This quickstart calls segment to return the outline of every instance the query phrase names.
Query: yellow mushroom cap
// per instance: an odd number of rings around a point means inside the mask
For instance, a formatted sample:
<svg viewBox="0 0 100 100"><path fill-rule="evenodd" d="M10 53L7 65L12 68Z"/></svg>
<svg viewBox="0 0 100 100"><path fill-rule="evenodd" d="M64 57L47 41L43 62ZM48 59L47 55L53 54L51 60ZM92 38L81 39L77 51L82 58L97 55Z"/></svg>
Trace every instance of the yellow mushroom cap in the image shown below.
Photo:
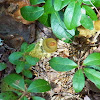
<svg viewBox="0 0 100 100"><path fill-rule="evenodd" d="M48 39L44 39L43 42L43 48L46 52L51 53L56 51L57 49L57 43L55 39L51 38L46 38Z"/></svg>

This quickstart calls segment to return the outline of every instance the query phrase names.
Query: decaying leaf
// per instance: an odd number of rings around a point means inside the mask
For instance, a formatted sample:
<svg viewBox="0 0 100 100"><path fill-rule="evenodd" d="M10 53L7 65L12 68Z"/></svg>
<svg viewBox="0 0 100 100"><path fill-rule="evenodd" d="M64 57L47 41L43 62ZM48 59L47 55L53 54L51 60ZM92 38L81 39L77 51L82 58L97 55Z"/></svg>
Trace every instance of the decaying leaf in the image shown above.
<svg viewBox="0 0 100 100"><path fill-rule="evenodd" d="M7 10L7 13L13 17L16 21L21 22L24 24L28 24L35 23L32 21L28 21L26 20L21 16L20 9L25 6L29 6L30 4L29 5L29 0L14 0L16 1L12 0L8 0L8 4L10 4L10 5Z"/></svg>
<svg viewBox="0 0 100 100"><path fill-rule="evenodd" d="M88 38L91 38L89 37L95 36L96 31L98 33L100 30L100 20L96 20L98 21L94 21L94 29L92 30L87 29L82 26L80 26L77 28L80 33L79 32L79 36L84 36Z"/></svg>

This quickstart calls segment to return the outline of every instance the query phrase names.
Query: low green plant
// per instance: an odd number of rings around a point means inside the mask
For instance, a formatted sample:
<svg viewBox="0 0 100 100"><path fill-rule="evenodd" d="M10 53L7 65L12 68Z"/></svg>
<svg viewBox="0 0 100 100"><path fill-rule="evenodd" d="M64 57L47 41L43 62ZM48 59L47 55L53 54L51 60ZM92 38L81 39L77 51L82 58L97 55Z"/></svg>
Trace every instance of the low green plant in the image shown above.
<svg viewBox="0 0 100 100"><path fill-rule="evenodd" d="M6 82L5 83L7 84L2 84L1 87L2 85L1 91L2 93L0 95L0 100L29 100L28 98L32 99L33 100L45 100L44 98L36 96L32 96L31 92L32 93L39 93L48 91L52 88L51 87L48 82L42 79L38 79L33 81L28 79L25 79L21 76L17 74L9 74L11 75L7 75L3 80L2 83Z"/></svg>
<svg viewBox="0 0 100 100"><path fill-rule="evenodd" d="M36 44L32 44L28 45L26 42L21 45L21 50L19 52L15 52L11 53L9 57L9 61L13 64L16 65L16 70L15 68L16 72L17 73L23 72L22 73L23 75L29 78L32 78L32 72L28 69L32 66L35 66L36 64L39 60L38 58L29 56L29 52L34 49L35 45Z"/></svg>
<svg viewBox="0 0 100 100"><path fill-rule="evenodd" d="M74 75L73 78L73 87L75 91L75 92L79 92L82 91L83 87L84 89L85 83L85 76L97 86L97 88L99 88L100 90L100 53L93 53L89 55L88 56L83 62L82 65L79 65L77 64L73 61L67 58L57 57L52 58L49 63L50 63L50 65L54 70L62 72L66 71L70 71L75 68L77 70Z"/></svg>
<svg viewBox="0 0 100 100"><path fill-rule="evenodd" d="M5 68L6 70L6 66L7 67L5 63L0 63L0 71L4 70Z"/></svg>
<svg viewBox="0 0 100 100"><path fill-rule="evenodd" d="M76 35L76 31L78 26L82 25L84 28L88 29L93 30L94 27L93 22L94 21L98 20L97 19L96 13L94 11L91 7L97 8L95 7L100 7L100 0L30 0L31 6L25 6L20 9L21 10L21 14L23 17L25 19L29 21L33 21L37 20L41 22L43 24L49 27L51 27L54 34L57 38L65 40L63 41L66 42L71 42L70 40ZM45 4L41 7L37 6L33 6L33 5L37 5L37 4L41 5L41 3Z"/></svg>

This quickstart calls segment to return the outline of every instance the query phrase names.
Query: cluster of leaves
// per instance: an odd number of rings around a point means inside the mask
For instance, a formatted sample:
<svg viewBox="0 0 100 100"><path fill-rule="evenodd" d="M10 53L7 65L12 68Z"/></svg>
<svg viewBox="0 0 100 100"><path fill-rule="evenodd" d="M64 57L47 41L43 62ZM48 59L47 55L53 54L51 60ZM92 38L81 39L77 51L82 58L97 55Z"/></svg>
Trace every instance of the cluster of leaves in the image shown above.
<svg viewBox="0 0 100 100"><path fill-rule="evenodd" d="M26 6L22 7L21 10L21 14L23 17L25 19L29 21L33 21L38 19L41 23L52 28L52 30L56 37L60 39L64 38L65 43L66 42L70 42L70 38L71 39L75 36L76 28L77 27L81 25L86 28L92 30L94 26L93 25L93 21L96 21L97 19L96 13L94 11L90 6L91 6L95 5L96 7L100 6L99 0L30 0L31 5L35 5L43 3L44 5L42 7Z"/></svg>
<svg viewBox="0 0 100 100"><path fill-rule="evenodd" d="M75 91L75 92L79 92L82 91L83 87L84 89L85 84L85 80L84 73L86 77L94 83L97 87L98 88L100 89L100 53L93 53L91 54L84 60L82 65L80 66L78 65L73 61L67 58L55 57L50 60L50 65L54 70L62 72L65 71L69 71L75 68L78 69L74 75L73 80L73 87Z"/></svg>
<svg viewBox="0 0 100 100"><path fill-rule="evenodd" d="M0 99L5 100L28 100L28 98L28 97L30 98L33 100L44 100L46 99L36 96L31 96L31 93L39 93L49 91L51 88L48 82L42 79L38 79L33 81L30 79L28 78L32 78L33 75L32 72L28 69L32 66L36 65L36 63L40 60L37 58L29 56L29 52L34 49L35 45L36 44L32 44L28 45L26 42L21 45L21 50L18 52L14 52L9 56L9 60L12 64L16 65L15 71L16 69L16 75L15 73L7 75L7 76L3 78L2 83L2 87L1 89L2 93L0 93ZM7 67L5 63L0 63L0 71L4 70ZM22 76L18 75L18 74L22 72ZM26 76L26 78L25 79L22 77ZM28 96L27 98L27 94ZM4 84L5 83L7 84Z"/></svg>
<svg viewBox="0 0 100 100"><path fill-rule="evenodd" d="M29 78L32 78L32 72L28 69L32 66L35 66L36 64L39 60L38 58L29 56L28 52L29 53L32 49L33 50L35 46L35 44L30 44L29 46L26 42L21 45L21 50L18 52L14 52L9 56L9 60L12 64L16 65L16 70L15 68L17 74L18 73L22 72L23 75Z"/></svg>
<svg viewBox="0 0 100 100"><path fill-rule="evenodd" d="M36 96L31 96L30 93L39 93L49 91L51 88L48 82L42 79L38 79L33 81L31 80L27 80L29 79L24 80L23 77L17 74L11 74L7 76L2 80L5 82L10 86L13 87L9 90L11 91L3 90L3 91L0 95L0 99L5 100L27 100L29 99L25 96L28 95L29 95L30 98L32 98L32 100L44 100L46 99Z"/></svg>

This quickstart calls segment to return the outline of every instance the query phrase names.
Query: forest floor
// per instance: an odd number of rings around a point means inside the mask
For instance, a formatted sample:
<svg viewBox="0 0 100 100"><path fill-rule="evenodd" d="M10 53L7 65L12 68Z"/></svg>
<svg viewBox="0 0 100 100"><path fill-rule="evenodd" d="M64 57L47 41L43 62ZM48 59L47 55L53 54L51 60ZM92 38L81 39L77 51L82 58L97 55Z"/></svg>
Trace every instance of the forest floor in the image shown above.
<svg viewBox="0 0 100 100"><path fill-rule="evenodd" d="M48 58L46 57L42 59L37 63L35 67L32 68L34 79L44 79L50 83L52 87L51 91L44 93L35 94L43 97L47 100L100 100L100 90L96 88L94 84L87 79L86 80L86 84L83 90L79 93L75 93L74 89L73 91L72 82L73 75L75 72L75 70L74 70L67 72L58 72L52 69L49 65L49 60L53 57L59 56L62 57L67 57L77 62L79 58L78 56L80 52L81 55L83 55L85 51L86 52L83 58L84 60L90 53L95 52L100 52L100 46L91 47L87 48L88 46L86 37L76 37L74 41L78 44L70 44L72 43L69 44L57 39L53 34L50 28L48 28L41 24L37 21L33 22L29 22L25 20L22 17L20 20L20 16L21 16L19 13L15 14L18 9L17 8L18 4L12 0L7 0L11 2L5 3L3 3L3 0L1 0L0 5L0 39L1 37L0 44L0 62L3 62L7 64L7 69L4 69L6 70L0 72L0 78L2 79L4 76L9 74L15 72L15 66L10 63L8 59L9 55L13 52L21 50L20 49L21 44L25 41L28 43L35 43L39 41L44 38L55 38L57 41L57 51L51 54L52 55ZM98 37L96 42L100 43L100 37ZM81 52L79 51L83 50L80 48L84 48L85 49ZM78 46L80 45L81 47Z"/></svg>

